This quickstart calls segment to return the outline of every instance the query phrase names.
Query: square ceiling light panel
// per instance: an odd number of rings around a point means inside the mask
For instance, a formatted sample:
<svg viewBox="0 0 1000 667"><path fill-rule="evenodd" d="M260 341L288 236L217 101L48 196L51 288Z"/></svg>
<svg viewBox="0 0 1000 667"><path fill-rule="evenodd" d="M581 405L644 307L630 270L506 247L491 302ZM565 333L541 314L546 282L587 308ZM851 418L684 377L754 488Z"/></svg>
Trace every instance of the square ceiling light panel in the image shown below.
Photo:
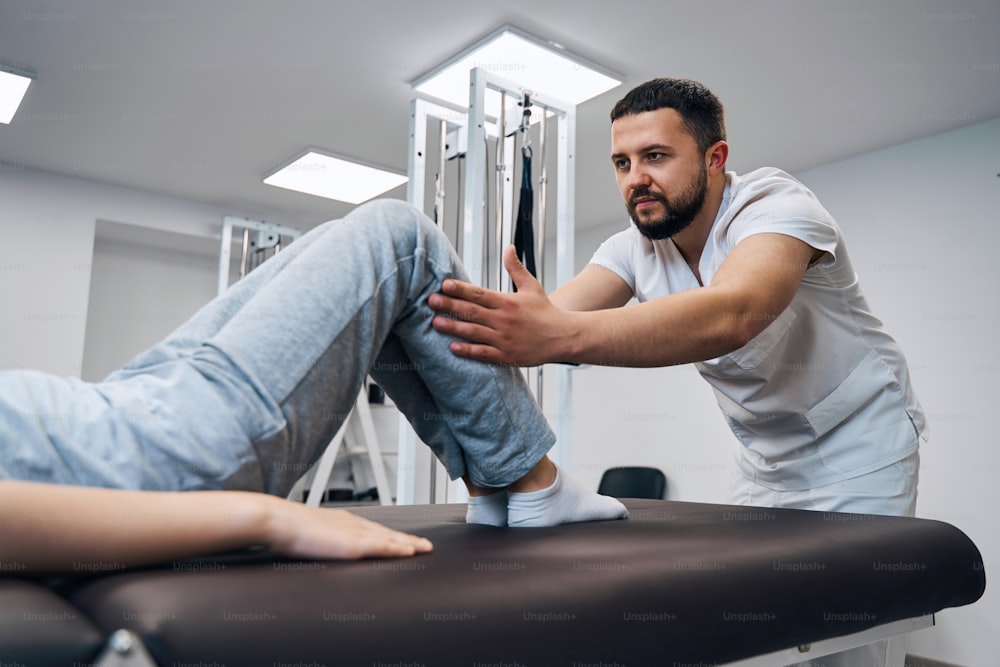
<svg viewBox="0 0 1000 667"><path fill-rule="evenodd" d="M412 85L417 92L462 107L467 107L469 102L469 73L472 68L479 68L515 83L525 89L576 105L614 88L623 83L623 76L567 51L560 45L533 36L512 26L505 25L416 80Z"/></svg>
<svg viewBox="0 0 1000 667"><path fill-rule="evenodd" d="M381 168L370 166L349 158L339 157L316 150L311 150L265 178L263 182L270 185L352 204L360 204L408 182L408 176Z"/></svg>
<svg viewBox="0 0 1000 667"><path fill-rule="evenodd" d="M8 65L0 64L0 123L9 124L20 105L27 90L34 76L32 73Z"/></svg>

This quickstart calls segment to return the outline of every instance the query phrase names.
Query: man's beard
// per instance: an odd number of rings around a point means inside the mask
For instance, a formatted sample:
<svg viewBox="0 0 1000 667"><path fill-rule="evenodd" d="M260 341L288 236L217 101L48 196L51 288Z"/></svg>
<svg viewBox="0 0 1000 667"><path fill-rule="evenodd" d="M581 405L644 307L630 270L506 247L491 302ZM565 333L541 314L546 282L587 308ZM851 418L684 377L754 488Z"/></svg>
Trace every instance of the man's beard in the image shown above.
<svg viewBox="0 0 1000 667"><path fill-rule="evenodd" d="M627 210L638 231L651 240L660 240L669 238L688 227L703 207L707 194L707 171L702 167L697 181L692 188L679 194L672 205L663 194L654 193L645 188L634 191L627 203ZM635 200L639 198L651 198L660 202L664 209L663 215L657 219L649 219L641 223L635 209Z"/></svg>

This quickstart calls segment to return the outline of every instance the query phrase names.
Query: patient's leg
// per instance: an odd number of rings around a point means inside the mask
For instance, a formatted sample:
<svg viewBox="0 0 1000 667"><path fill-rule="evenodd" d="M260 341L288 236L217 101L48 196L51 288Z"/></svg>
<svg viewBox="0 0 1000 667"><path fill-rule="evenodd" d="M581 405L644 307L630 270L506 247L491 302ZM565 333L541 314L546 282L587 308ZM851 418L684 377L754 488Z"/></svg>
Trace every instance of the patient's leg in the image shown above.
<svg viewBox="0 0 1000 667"><path fill-rule="evenodd" d="M0 476L88 485L162 489L235 488L262 490L283 495L309 464L315 461L349 413L362 383L390 336L401 351L401 337L429 335L446 351L448 342L428 324L433 315L423 302L458 265L447 241L425 217L403 202L381 201L360 207L344 219L315 228L200 310L190 321L101 383L91 384L29 371L1 372L0 382ZM483 463L483 481L500 487L518 478L542 457L555 439L536 407L509 388L511 372L471 364L435 388L434 399L420 377L441 360L421 357L419 373L403 373L394 382L377 373L454 476L466 474L466 447Z"/></svg>
<svg viewBox="0 0 1000 667"><path fill-rule="evenodd" d="M125 373L143 377L161 365L193 368L221 394L232 419L245 433L243 444L232 438L227 458L234 466L225 483L284 494L302 471L302 465L315 461L347 416L365 376L371 371L411 420L423 440L431 445L454 479L466 473L477 485L500 488L524 476L551 446L555 438L516 369L495 367L457 358L448 351L448 340L429 324L434 315L425 302L447 276L465 277L448 241L427 218L405 203L386 200L361 206L341 221L323 225L253 272L246 287L240 283L168 339L162 349L145 355ZM200 393L185 377L184 389ZM393 363L402 357L410 365Z"/></svg>
<svg viewBox="0 0 1000 667"><path fill-rule="evenodd" d="M370 373L404 413L421 439L430 446L453 479L462 477L470 493L467 521L498 526L507 524L509 501L514 525L549 525L574 521L624 518L627 513L619 501L580 488L562 472L557 485L555 466L544 455L555 439L517 368L484 364L454 356L448 348L448 339L430 326L435 313L425 305L427 295L436 292L445 276L466 277L446 238L435 229L428 232L427 245L435 259L433 266L450 265L446 272L435 271L430 280L432 287L420 296L418 307L405 311L384 343ZM502 490L510 484L510 494Z"/></svg>
<svg viewBox="0 0 1000 667"><path fill-rule="evenodd" d="M462 470L465 466L465 454L448 425L448 416L440 410L437 403L419 373L420 363L411 359L397 336L392 334L387 339L370 374L394 401L418 434L429 446L447 470ZM467 522L497 526L507 526L507 495L503 490L491 489L479 489L472 484L467 473L462 475L470 494L467 510Z"/></svg>

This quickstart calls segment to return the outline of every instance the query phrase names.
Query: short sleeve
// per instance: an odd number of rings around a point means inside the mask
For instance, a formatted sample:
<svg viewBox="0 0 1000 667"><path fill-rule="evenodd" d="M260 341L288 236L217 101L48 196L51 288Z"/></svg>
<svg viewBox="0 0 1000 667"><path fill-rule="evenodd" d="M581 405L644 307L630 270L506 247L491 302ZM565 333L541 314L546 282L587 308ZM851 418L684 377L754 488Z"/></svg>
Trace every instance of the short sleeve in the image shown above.
<svg viewBox="0 0 1000 667"><path fill-rule="evenodd" d="M763 233L779 233L797 238L810 246L827 254L827 258L817 264L830 267L837 261L841 239L840 231L836 223L811 192L795 183L786 183L761 197L745 205L733 219L726 231L726 237L730 248L752 235Z"/></svg>
<svg viewBox="0 0 1000 667"><path fill-rule="evenodd" d="M633 241L631 228L615 234L602 243L591 258L590 263L598 265L610 270L620 277L634 293L636 289L636 281L632 257Z"/></svg>

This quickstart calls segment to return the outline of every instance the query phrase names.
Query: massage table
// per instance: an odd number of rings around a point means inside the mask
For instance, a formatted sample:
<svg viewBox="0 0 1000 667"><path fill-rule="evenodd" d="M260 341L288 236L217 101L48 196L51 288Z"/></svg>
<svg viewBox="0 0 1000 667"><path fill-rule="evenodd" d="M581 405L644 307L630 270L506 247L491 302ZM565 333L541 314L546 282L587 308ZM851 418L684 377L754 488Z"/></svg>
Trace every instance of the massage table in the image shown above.
<svg viewBox="0 0 1000 667"><path fill-rule="evenodd" d="M358 514L432 539L436 551L412 558L335 562L292 561L258 550L183 560L155 567L38 580L0 576L0 663L23 665L133 665L169 667L216 665L414 667L461 664L474 667L603 666L785 665L932 625L936 611L975 602L986 588L983 561L977 548L958 528L933 520L666 501L626 499L631 519L534 529L509 529L464 524L465 505L359 507Z"/></svg>

